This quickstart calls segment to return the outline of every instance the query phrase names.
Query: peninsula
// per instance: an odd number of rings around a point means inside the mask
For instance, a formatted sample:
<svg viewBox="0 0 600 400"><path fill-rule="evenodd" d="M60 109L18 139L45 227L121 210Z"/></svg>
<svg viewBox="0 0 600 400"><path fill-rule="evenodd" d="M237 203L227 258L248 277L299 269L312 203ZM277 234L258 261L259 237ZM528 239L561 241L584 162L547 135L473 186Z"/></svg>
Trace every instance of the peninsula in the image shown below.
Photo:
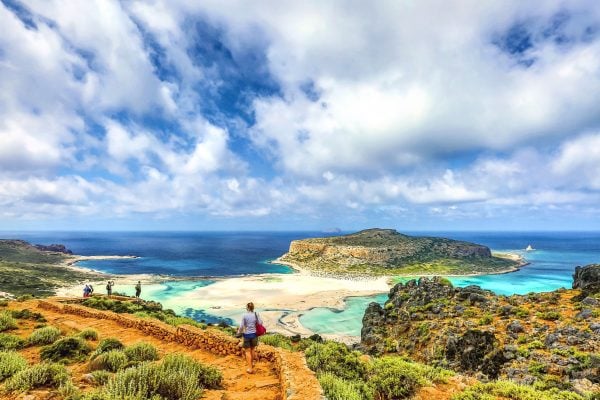
<svg viewBox="0 0 600 400"><path fill-rule="evenodd" d="M514 271L524 264L521 259L498 255L493 255L488 247L473 243L437 237L413 236L405 235L391 229L370 229L347 235L298 240L292 241L288 252L275 261L312 274L323 275L378 276L385 275L420 276L437 275L456 276L503 273Z"/></svg>

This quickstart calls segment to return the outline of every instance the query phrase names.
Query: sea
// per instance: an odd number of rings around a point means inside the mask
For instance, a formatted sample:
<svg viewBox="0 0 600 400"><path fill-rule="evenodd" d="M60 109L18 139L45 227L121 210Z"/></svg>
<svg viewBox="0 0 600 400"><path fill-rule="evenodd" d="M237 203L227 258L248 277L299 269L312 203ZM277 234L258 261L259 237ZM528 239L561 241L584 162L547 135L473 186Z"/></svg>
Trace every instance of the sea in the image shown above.
<svg viewBox="0 0 600 400"><path fill-rule="evenodd" d="M215 278L274 273L294 273L289 267L269 263L286 252L292 240L333 235L321 232L71 232L5 232L0 232L0 237L22 239L37 244L63 244L78 255L133 255L139 257L132 259L82 261L80 265L105 272L117 274L157 274L173 276L172 281L144 287L143 298L157 301L183 315L208 322L218 322L224 319L204 310L195 308L193 304L181 304L181 293L214 283ZM542 292L571 287L573 273L576 266L600 262L600 232L402 232L422 236L437 236L483 244L498 252L507 252L521 254L530 263L514 273L456 278L449 278L457 286L477 285L503 295ZM300 319L303 325L316 333L359 336L364 310L370 302L386 302L387 293L375 296L347 298L344 309L315 308L304 313ZM117 286L113 290L133 295L133 287ZM529 244L534 251L524 251Z"/></svg>

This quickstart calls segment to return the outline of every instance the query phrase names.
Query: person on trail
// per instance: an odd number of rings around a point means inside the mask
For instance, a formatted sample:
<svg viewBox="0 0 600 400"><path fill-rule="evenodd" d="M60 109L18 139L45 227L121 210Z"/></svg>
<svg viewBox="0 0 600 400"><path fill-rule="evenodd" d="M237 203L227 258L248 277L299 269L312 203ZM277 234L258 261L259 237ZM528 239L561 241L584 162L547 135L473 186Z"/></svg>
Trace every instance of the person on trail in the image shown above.
<svg viewBox="0 0 600 400"><path fill-rule="evenodd" d="M114 285L114 281L110 280L109 280L106 286L107 294L109 298L112 294L112 286Z"/></svg>
<svg viewBox="0 0 600 400"><path fill-rule="evenodd" d="M83 292L83 297L86 298L90 296L91 290L89 285L87 283L84 287Z"/></svg>
<svg viewBox="0 0 600 400"><path fill-rule="evenodd" d="M257 358L255 348L258 344L258 337L256 331L256 323L258 322L262 325L262 321L254 310L254 304L251 302L247 304L246 312L242 317L240 325L238 329L238 334L243 334L243 345L247 366L247 373L251 374L254 373L254 365Z"/></svg>
<svg viewBox="0 0 600 400"><path fill-rule="evenodd" d="M94 290L93 286L91 285L93 284L89 284L89 290L90 288L89 295L90 296L93 294Z"/></svg>
<svg viewBox="0 0 600 400"><path fill-rule="evenodd" d="M139 280L135 286L135 296L138 300L140 298L141 290L141 283Z"/></svg>

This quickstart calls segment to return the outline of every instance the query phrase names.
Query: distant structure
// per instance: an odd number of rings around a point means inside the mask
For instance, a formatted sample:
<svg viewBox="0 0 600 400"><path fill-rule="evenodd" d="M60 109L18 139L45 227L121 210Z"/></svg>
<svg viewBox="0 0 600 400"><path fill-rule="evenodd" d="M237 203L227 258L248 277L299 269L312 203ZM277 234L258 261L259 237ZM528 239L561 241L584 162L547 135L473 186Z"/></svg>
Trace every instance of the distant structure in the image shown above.
<svg viewBox="0 0 600 400"><path fill-rule="evenodd" d="M533 251L535 250L531 245L530 243L526 248L525 250L528 251Z"/></svg>

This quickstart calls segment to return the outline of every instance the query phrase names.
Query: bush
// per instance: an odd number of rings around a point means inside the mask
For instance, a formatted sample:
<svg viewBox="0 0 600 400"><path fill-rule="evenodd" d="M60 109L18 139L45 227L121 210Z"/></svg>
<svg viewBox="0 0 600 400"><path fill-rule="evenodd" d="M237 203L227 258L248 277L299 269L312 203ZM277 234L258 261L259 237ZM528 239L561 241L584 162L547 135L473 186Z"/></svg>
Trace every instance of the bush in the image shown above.
<svg viewBox="0 0 600 400"><path fill-rule="evenodd" d="M78 336L86 340L98 340L98 334L96 330L90 328L86 328L79 333Z"/></svg>
<svg viewBox="0 0 600 400"><path fill-rule="evenodd" d="M572 392L558 390L554 389L547 391L540 391L528 386L519 385L509 381L497 381L490 383L479 383L466 389L465 391L452 397L452 400L494 400L499 397L515 400L584 400L584 397Z"/></svg>
<svg viewBox="0 0 600 400"><path fill-rule="evenodd" d="M47 327L40 328L33 331L27 340L29 345L48 345L54 343L61 336L61 332L58 328L51 326L45 326Z"/></svg>
<svg viewBox="0 0 600 400"><path fill-rule="evenodd" d="M78 337L69 337L58 340L50 345L43 348L41 352L41 358L44 360L57 361L75 359L80 359L91 352L91 349L87 343L82 339Z"/></svg>
<svg viewBox="0 0 600 400"><path fill-rule="evenodd" d="M0 383L6 379L12 377L16 373L27 368L27 362L24 357L17 353L12 351L2 351L0 354Z"/></svg>
<svg viewBox="0 0 600 400"><path fill-rule="evenodd" d="M202 396L202 388L216 388L220 386L222 378L220 372L212 367L202 365L188 356L177 354L173 354L166 357L162 363L156 364L145 362L136 367L128 368L117 373L105 386L102 392L106 399L139 399L194 400Z"/></svg>
<svg viewBox="0 0 600 400"><path fill-rule="evenodd" d="M354 351L350 351L345 344L330 341L323 344L316 343L308 347L305 352L308 367L318 373L329 372L342 379L350 381L363 380L366 374L366 365L360 359L360 353Z"/></svg>
<svg viewBox="0 0 600 400"><path fill-rule="evenodd" d="M34 297L32 295L28 294L25 295L17 296L16 301L21 302L22 302L33 299Z"/></svg>
<svg viewBox="0 0 600 400"><path fill-rule="evenodd" d="M540 312L536 313L536 316L541 319L551 321L559 320L561 317L560 313L555 311L543 311L545 312Z"/></svg>
<svg viewBox="0 0 600 400"><path fill-rule="evenodd" d="M95 385L100 386L105 385L113 375L109 372L105 370L97 370L97 371L90 372L95 384Z"/></svg>
<svg viewBox="0 0 600 400"><path fill-rule="evenodd" d="M95 357L103 353L113 350L121 350L125 347L122 343L122 342L115 338L108 338L101 340L93 355L93 357Z"/></svg>
<svg viewBox="0 0 600 400"><path fill-rule="evenodd" d="M8 392L23 392L35 388L46 386L57 388L69 381L69 377L68 372L64 365L44 362L18 372L5 382L4 390Z"/></svg>
<svg viewBox="0 0 600 400"><path fill-rule="evenodd" d="M1 311L3 312L0 312L0 332L3 332L8 330L15 329L17 328L17 324L15 319L13 317L10 312L5 311Z"/></svg>
<svg viewBox="0 0 600 400"><path fill-rule="evenodd" d="M8 300L4 299L0 299L0 307L7 307L8 305Z"/></svg>
<svg viewBox="0 0 600 400"><path fill-rule="evenodd" d="M140 342L125 348L124 352L127 357L129 361L133 362L154 361L159 359L158 352L155 347L148 343Z"/></svg>
<svg viewBox="0 0 600 400"><path fill-rule="evenodd" d="M222 381L222 373L216 368L202 364L187 355L177 354L171 354L165 357L160 367L165 371L180 371L185 372L187 371L196 378L204 388L211 389L217 389L221 387Z"/></svg>
<svg viewBox="0 0 600 400"><path fill-rule="evenodd" d="M32 312L28 309L24 309L22 310L15 310L11 312L13 317L17 319L26 319L35 321L40 322L46 322L46 321L45 317L41 314L37 312Z"/></svg>
<svg viewBox="0 0 600 400"><path fill-rule="evenodd" d="M373 361L369 366L369 376L368 383L373 389L377 398L381 400L403 398L408 398L415 392L418 387L435 383L444 383L448 377L454 374L450 371L444 370L413 362L409 362L397 357L382 357Z"/></svg>
<svg viewBox="0 0 600 400"><path fill-rule="evenodd" d="M104 370L112 372L116 372L124 368L128 365L128 359L126 355L120 350L110 350L99 355L91 360L88 365L89 371Z"/></svg>
<svg viewBox="0 0 600 400"><path fill-rule="evenodd" d="M6 334L0 333L0 351L13 350L17 350L23 348L25 344L24 340L15 335Z"/></svg>
<svg viewBox="0 0 600 400"><path fill-rule="evenodd" d="M259 338L262 343L276 347L292 350L292 345L290 339L284 335L275 333L276 334L267 334Z"/></svg>
<svg viewBox="0 0 600 400"><path fill-rule="evenodd" d="M319 375L319 382L327 399L332 400L368 400L372 399L372 394L368 392L367 388L364 384L346 381L328 372L326 372Z"/></svg>

